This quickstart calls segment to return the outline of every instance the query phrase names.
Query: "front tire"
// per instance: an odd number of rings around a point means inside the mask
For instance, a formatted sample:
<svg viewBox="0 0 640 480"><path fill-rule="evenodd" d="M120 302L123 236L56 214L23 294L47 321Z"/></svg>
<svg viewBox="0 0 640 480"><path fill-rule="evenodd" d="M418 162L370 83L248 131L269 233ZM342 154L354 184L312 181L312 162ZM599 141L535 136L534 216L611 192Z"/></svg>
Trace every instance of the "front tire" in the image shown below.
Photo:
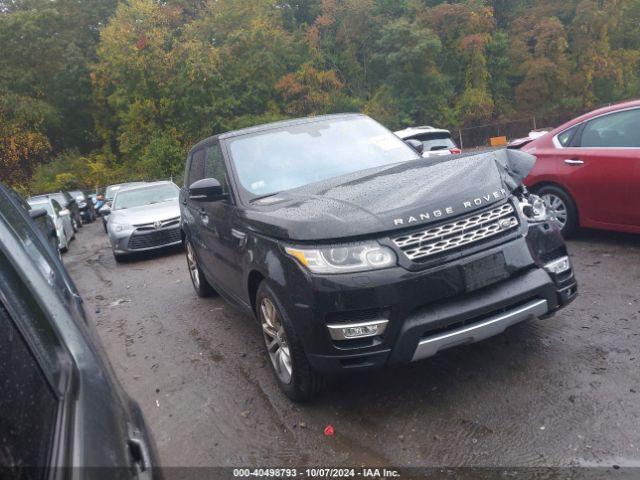
<svg viewBox="0 0 640 480"><path fill-rule="evenodd" d="M559 225L563 237L568 238L574 233L578 226L578 218L577 209L573 200L567 192L561 188L551 185L546 185L536 190L536 194L540 196L544 201L547 209Z"/></svg>
<svg viewBox="0 0 640 480"><path fill-rule="evenodd" d="M193 286L198 296L202 298L209 297L213 295L215 291L208 282L201 269L199 266L195 251L189 239L185 239L185 250L189 272Z"/></svg>
<svg viewBox="0 0 640 480"><path fill-rule="evenodd" d="M260 322L265 342L265 348L270 360L271 367L278 384L287 397L296 402L303 402L313 400L324 386L325 379L321 374L315 371L309 363L302 344L298 338L291 322L280 302L265 280L259 286L256 296L256 313Z"/></svg>
<svg viewBox="0 0 640 480"><path fill-rule="evenodd" d="M63 240L60 245L59 249L59 253L66 253L68 250L68 246L69 242L68 240L65 232L63 232Z"/></svg>

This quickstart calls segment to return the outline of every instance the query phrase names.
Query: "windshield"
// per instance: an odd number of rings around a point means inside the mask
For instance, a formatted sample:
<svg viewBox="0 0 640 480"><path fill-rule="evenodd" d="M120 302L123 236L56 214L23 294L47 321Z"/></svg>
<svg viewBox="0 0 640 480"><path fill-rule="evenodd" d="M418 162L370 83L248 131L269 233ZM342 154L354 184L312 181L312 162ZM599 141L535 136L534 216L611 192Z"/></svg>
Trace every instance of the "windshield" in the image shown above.
<svg viewBox="0 0 640 480"><path fill-rule="evenodd" d="M116 194L120 189L144 184L144 182L130 182L132 183L127 183L115 185L108 186L105 191L105 200L109 201L113 200L113 199Z"/></svg>
<svg viewBox="0 0 640 480"><path fill-rule="evenodd" d="M117 192L121 187L120 185L113 185L115 186L110 186L106 188L105 195L105 199L110 200L112 200Z"/></svg>
<svg viewBox="0 0 640 480"><path fill-rule="evenodd" d="M48 202L43 202L33 203L29 202L29 206L30 205L32 209L42 209L46 210L49 215L53 217L54 213L50 203Z"/></svg>
<svg viewBox="0 0 640 480"><path fill-rule="evenodd" d="M115 198L113 209L116 210L132 208L176 200L178 199L179 191L178 187L172 184L162 184L164 185L152 186L120 191Z"/></svg>
<svg viewBox="0 0 640 480"><path fill-rule="evenodd" d="M375 121L365 116L340 117L283 127L254 134L240 136L229 141L231 156L241 185L252 195L261 196L295 188L334 177L366 169L417 159L418 154L397 137Z"/></svg>

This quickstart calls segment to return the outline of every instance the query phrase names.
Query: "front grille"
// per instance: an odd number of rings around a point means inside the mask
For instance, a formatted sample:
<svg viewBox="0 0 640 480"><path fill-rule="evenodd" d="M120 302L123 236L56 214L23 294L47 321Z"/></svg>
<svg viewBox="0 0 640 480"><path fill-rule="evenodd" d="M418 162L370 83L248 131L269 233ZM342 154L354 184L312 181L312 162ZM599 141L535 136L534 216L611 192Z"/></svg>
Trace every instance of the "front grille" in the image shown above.
<svg viewBox="0 0 640 480"><path fill-rule="evenodd" d="M180 216L160 221L133 225L138 231L142 231L155 230L162 228L166 228L179 225L180 221Z"/></svg>
<svg viewBox="0 0 640 480"><path fill-rule="evenodd" d="M146 231L142 231L136 230L129 239L128 248L131 250L151 248L175 243L181 240L180 228L171 228L169 229Z"/></svg>
<svg viewBox="0 0 640 480"><path fill-rule="evenodd" d="M437 254L448 251L504 233L516 227L519 223L514 207L509 202L498 207L431 228L413 233L400 236L392 239L396 246L400 248L411 261L424 261Z"/></svg>

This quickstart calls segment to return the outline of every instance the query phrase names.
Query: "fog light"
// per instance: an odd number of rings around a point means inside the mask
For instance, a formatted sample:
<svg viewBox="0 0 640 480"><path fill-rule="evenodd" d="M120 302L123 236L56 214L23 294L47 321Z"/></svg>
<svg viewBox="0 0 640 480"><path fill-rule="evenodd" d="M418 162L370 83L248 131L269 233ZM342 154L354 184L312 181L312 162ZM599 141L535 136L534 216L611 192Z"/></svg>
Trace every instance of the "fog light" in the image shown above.
<svg viewBox="0 0 640 480"><path fill-rule="evenodd" d="M388 323L388 320L384 319L382 320L378 320L366 322L349 324L339 324L327 325L330 335L333 340L343 340L363 338L380 335L384 332Z"/></svg>
<svg viewBox="0 0 640 480"><path fill-rule="evenodd" d="M342 329L343 335L347 338L353 338L377 335L378 329L378 325L370 325L366 326L347 327Z"/></svg>
<svg viewBox="0 0 640 480"><path fill-rule="evenodd" d="M566 255L557 259L545 265L544 268L548 272L556 275L564 272L570 269L571 267L569 259Z"/></svg>

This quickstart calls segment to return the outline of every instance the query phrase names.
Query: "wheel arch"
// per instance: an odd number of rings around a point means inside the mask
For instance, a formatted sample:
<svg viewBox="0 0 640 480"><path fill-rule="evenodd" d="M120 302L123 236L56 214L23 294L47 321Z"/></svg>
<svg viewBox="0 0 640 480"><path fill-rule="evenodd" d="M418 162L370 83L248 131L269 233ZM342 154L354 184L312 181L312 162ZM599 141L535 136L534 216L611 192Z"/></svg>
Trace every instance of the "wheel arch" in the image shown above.
<svg viewBox="0 0 640 480"><path fill-rule="evenodd" d="M529 188L533 193L537 193L541 189L546 186L557 188L561 190L566 193L573 203L573 207L574 207L577 215L578 225L579 227L582 223L581 212L579 207L571 190L564 185L560 183L548 180L544 180L529 186Z"/></svg>
<svg viewBox="0 0 640 480"><path fill-rule="evenodd" d="M250 270L247 280L247 288L250 304L253 312L256 313L256 296L260 283L266 278L264 274L258 270Z"/></svg>

